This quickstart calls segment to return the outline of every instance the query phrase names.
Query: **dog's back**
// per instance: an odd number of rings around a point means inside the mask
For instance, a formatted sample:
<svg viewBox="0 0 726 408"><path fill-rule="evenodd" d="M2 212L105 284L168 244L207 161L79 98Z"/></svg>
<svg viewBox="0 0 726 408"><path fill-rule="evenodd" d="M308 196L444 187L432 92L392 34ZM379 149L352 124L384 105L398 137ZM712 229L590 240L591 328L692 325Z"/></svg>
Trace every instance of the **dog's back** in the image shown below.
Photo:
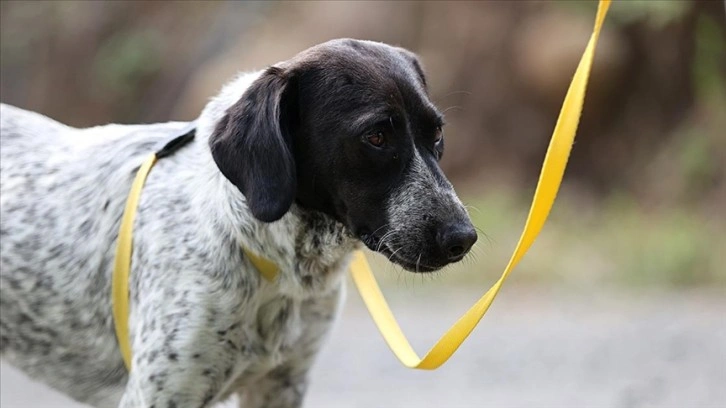
<svg viewBox="0 0 726 408"><path fill-rule="evenodd" d="M127 374L116 345L110 305L110 270L113 259L115 233L135 167L159 142L167 132L154 132L154 128L168 129L168 125L140 126L109 125L102 128L77 129L66 126L41 115L6 105L0 105L1 128L0 135L0 347L3 357L30 374L78 398L91 396L105 387L118 388L114 393L104 389L102 395L120 394ZM103 400L89 402L105 405Z"/></svg>

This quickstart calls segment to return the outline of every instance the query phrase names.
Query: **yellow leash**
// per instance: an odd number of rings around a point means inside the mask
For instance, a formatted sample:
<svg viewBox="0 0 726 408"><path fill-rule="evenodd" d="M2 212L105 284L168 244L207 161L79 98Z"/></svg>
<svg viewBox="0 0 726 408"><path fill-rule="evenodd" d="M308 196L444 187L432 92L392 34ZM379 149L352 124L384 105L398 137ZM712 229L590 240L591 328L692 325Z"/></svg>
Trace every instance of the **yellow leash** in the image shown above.
<svg viewBox="0 0 726 408"><path fill-rule="evenodd" d="M116 335L124 362L129 372L131 368L131 350L128 324L129 308L128 304L129 290L129 275L132 251L132 233L135 216L141 192L146 179L157 158L155 153L144 162L138 171L132 185L126 204L120 226L116 251L112 282L112 293L113 313Z"/></svg>
<svg viewBox="0 0 726 408"><path fill-rule="evenodd" d="M587 83L600 30L611 0L600 0L594 30L565 98L545 159L527 220L518 244L500 279L447 331L422 359L416 354L393 316L362 252L356 252L351 267L352 277L372 317L389 346L400 361L407 367L421 369L435 369L448 360L473 330L489 308L505 280L532 244L544 225L557 194L573 143L581 112ZM184 134L148 158L139 169L134 180L128 197L119 232L112 282L113 313L117 339L127 370L131 369L131 350L128 326L129 275L132 251L132 231L136 211L145 180L158 158L168 155L188 140L189 134ZM273 281L278 273L277 265L243 248L248 258L266 280Z"/></svg>
<svg viewBox="0 0 726 408"><path fill-rule="evenodd" d="M541 231L556 197L571 150L583 105L586 87L600 31L611 0L600 0L593 33L576 71L566 96L546 154L528 217L523 231L512 257L498 281L444 334L422 359L416 353L403 333L390 310L363 254L357 252L351 268L352 276L373 319L392 351L406 367L420 369L436 369L448 360L474 329L489 308L505 280L524 255Z"/></svg>

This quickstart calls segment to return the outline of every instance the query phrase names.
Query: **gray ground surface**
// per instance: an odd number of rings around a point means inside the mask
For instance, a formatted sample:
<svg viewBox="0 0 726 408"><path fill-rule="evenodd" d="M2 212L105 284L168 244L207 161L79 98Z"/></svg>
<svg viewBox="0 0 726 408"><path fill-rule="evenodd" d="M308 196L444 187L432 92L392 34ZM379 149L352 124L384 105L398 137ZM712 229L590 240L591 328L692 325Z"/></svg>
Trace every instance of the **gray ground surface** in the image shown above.
<svg viewBox="0 0 726 408"><path fill-rule="evenodd" d="M352 287L343 317L315 370L306 408L382 407L644 407L726 407L726 295L706 291L641 293L594 289L579 291L546 288L514 289L513 285L504 290L482 323L447 365L435 372L410 371L399 365L380 338ZM436 284L427 284L425 288L414 288L392 296L391 303L415 346L422 351L478 297L479 293L457 288L435 289ZM3 408L24 407L80 407L2 364L0 404Z"/></svg>

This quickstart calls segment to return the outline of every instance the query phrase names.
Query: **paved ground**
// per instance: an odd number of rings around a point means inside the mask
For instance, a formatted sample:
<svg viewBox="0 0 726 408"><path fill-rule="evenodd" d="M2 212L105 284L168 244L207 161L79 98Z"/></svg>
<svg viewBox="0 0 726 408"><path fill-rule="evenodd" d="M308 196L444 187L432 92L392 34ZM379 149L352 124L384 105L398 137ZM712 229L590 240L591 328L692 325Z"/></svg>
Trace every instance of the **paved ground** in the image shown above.
<svg viewBox="0 0 726 408"><path fill-rule="evenodd" d="M670 407L677 408L726 407L726 296L712 292L624 294L592 288L585 293L543 288L519 290L505 288L480 326L448 364L436 372L416 372L401 367L386 348L363 309L357 294L351 291L343 318L316 368L306 408L488 407ZM422 351L477 297L477 293L458 289L437 290L447 295L436 295L429 289L415 288L403 294L396 294L391 302L415 345ZM80 406L29 380L4 364L1 370L0 405L4 408L27 407L75 408Z"/></svg>

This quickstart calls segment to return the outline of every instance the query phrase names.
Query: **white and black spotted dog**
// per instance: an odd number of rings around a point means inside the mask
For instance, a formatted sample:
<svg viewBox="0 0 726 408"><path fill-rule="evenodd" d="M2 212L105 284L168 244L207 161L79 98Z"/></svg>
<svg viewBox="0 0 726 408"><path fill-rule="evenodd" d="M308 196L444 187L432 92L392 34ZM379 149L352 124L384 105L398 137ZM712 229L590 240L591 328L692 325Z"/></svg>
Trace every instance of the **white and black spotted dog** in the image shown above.
<svg viewBox="0 0 726 408"><path fill-rule="evenodd" d="M43 116L6 105L1 107L0 342L3 357L30 375L78 400L99 407L205 407L238 393L243 407L300 407L313 361L336 316L344 291L343 278L353 251L363 243L411 271L430 272L463 258L477 238L462 204L437 164L443 152L442 115L428 98L424 75L413 53L380 43L337 39L304 51L291 60L234 79L207 105L196 122L196 140L156 164L144 186L134 228L129 317L133 369L127 373L115 335L111 303L111 276L118 228L132 179L143 160L161 144L184 131L190 124L108 125L85 129L71 128ZM275 262L281 271L277 281L265 281L243 253L242 246Z"/></svg>

